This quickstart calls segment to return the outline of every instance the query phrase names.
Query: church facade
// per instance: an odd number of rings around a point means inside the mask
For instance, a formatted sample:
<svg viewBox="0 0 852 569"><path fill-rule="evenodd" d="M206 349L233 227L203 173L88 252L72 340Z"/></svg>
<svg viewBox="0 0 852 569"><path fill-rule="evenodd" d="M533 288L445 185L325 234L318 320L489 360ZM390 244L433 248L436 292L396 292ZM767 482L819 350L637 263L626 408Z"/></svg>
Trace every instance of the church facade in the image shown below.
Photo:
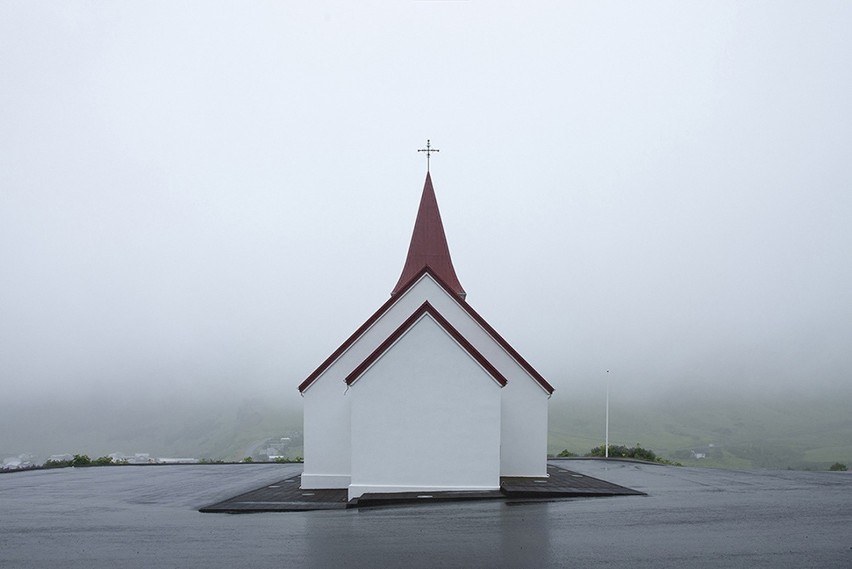
<svg viewBox="0 0 852 569"><path fill-rule="evenodd" d="M470 306L453 267L431 179L427 174L411 242L401 277L387 301L298 386L304 400L304 470L301 480L302 489L347 488L350 500L368 493L498 489L501 476L546 477L548 400L554 388Z"/></svg>

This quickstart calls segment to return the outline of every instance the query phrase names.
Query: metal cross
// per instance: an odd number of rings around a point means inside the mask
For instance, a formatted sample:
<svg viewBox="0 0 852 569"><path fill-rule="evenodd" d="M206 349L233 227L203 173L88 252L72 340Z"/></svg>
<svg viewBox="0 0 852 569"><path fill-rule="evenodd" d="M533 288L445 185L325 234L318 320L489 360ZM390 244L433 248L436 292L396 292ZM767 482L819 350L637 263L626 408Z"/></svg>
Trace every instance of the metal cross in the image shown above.
<svg viewBox="0 0 852 569"><path fill-rule="evenodd" d="M426 152L427 160L427 174L430 170L430 157L432 152L439 152L438 149L431 148L430 140L427 139L426 149L418 149L418 152Z"/></svg>

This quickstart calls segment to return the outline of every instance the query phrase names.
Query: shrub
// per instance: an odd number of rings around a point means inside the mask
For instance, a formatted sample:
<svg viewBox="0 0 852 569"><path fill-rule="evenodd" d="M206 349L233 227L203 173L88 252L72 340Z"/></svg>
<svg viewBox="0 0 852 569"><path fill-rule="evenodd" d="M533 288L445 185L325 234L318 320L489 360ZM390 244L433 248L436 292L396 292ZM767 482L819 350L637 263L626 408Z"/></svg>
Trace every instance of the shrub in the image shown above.
<svg viewBox="0 0 852 569"><path fill-rule="evenodd" d="M609 451L608 456L612 458L629 458L670 465L683 466L679 463L675 462L659 457L651 450L643 448L637 444L635 447L628 447L621 445L609 445ZM585 456L590 457L605 457L605 450L603 445L591 449Z"/></svg>
<svg viewBox="0 0 852 569"><path fill-rule="evenodd" d="M92 462L88 455L84 454L75 454L71 462L71 466L90 466Z"/></svg>
<svg viewBox="0 0 852 569"><path fill-rule="evenodd" d="M575 457L578 455L576 454L571 452L566 449L564 449L556 455L558 456L557 457Z"/></svg>
<svg viewBox="0 0 852 569"><path fill-rule="evenodd" d="M829 469L831 471L842 471L844 472L848 470L846 465L842 463L837 462L833 464L832 464Z"/></svg>
<svg viewBox="0 0 852 569"><path fill-rule="evenodd" d="M657 455L651 450L645 449L640 446L632 447L628 447L621 445L609 445L609 449L608 456L615 458L631 458L653 462L656 462L658 459ZM602 445L590 450L587 456L598 457L603 457L606 455L604 446Z"/></svg>

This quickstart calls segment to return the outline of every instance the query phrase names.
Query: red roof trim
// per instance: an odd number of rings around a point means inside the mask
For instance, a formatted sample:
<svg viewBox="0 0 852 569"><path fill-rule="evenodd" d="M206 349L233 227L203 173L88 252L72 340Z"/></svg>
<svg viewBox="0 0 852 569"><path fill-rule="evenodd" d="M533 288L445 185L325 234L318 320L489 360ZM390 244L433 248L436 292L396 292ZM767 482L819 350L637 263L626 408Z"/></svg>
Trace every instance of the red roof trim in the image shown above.
<svg viewBox="0 0 852 569"><path fill-rule="evenodd" d="M530 364L480 315L465 301L453 295L453 290L436 274L427 266L420 273L427 273L453 297L457 300L458 304L500 345L550 396L556 389ZM419 279L420 275L411 280L415 281Z"/></svg>
<svg viewBox="0 0 852 569"><path fill-rule="evenodd" d="M336 350L298 386L299 391L303 392L318 378L362 335L396 302L403 297L406 293L424 274L428 274L496 341L549 395L554 392L554 388L501 336L465 301L458 296L429 266L425 266L406 283L389 299Z"/></svg>
<svg viewBox="0 0 852 569"><path fill-rule="evenodd" d="M530 364L481 316L466 302L459 303L468 313L475 320L479 323L494 340L498 342L523 369L550 395L555 391L554 387Z"/></svg>
<svg viewBox="0 0 852 569"><path fill-rule="evenodd" d="M362 362L345 378L346 385L351 385L356 381L394 344L427 313L440 326L502 387L507 384L506 378L467 340L427 301L426 301Z"/></svg>
<svg viewBox="0 0 852 569"><path fill-rule="evenodd" d="M397 301L414 285L417 279L413 279L402 287L397 295L390 298L375 312L351 335L298 386L298 391L303 392L323 373L363 334Z"/></svg>

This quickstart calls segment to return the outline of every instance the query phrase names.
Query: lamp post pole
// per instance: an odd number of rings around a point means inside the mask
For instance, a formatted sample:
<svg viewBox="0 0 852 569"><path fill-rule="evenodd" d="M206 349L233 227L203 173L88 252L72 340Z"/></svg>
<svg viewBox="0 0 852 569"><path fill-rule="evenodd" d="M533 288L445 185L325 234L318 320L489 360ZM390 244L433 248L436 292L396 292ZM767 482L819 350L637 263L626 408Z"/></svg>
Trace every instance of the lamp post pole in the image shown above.
<svg viewBox="0 0 852 569"><path fill-rule="evenodd" d="M605 426L605 458L608 458L609 436L609 392L610 388L609 383L609 370L606 370L607 377L606 382L606 403Z"/></svg>

